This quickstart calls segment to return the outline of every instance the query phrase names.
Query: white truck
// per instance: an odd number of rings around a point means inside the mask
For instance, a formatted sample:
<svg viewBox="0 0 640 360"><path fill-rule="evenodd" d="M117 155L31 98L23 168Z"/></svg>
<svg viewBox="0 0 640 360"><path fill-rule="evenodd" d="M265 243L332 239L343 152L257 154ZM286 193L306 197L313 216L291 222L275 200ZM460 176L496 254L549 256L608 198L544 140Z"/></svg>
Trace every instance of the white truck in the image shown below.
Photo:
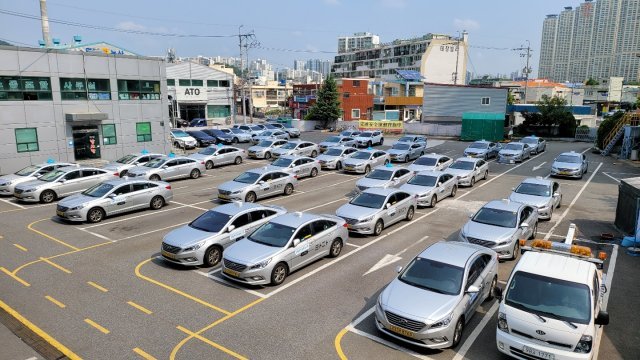
<svg viewBox="0 0 640 360"><path fill-rule="evenodd" d="M500 300L496 336L497 348L501 352L519 359L539 359L550 360L573 359L592 359L594 355L593 348L599 335L598 328L609 323L609 314L601 308L603 295L607 290L603 283L602 267L607 255L603 252L598 253L598 258L592 257L591 248L572 244L576 230L575 225L571 224L566 240L562 243L535 239L528 248L521 239L522 256L514 268L509 278L504 292L499 288L494 289L494 295Z"/></svg>

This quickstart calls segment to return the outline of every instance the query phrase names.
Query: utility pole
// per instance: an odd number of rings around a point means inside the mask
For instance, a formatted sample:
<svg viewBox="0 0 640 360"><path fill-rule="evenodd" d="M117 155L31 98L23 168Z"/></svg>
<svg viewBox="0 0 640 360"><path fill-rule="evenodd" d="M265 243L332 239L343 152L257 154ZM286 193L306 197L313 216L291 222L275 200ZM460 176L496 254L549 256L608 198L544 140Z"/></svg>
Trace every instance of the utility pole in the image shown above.
<svg viewBox="0 0 640 360"><path fill-rule="evenodd" d="M457 85L458 75L459 54L460 40L460 32L458 32L458 35L456 47L456 61L455 70L454 81L454 85Z"/></svg>
<svg viewBox="0 0 640 360"><path fill-rule="evenodd" d="M247 123L246 118L246 105L245 86L248 81L247 77L248 71L248 49L251 48L260 46L259 42L257 42L255 38L255 34L252 30L250 33L242 33L242 29L243 25L240 25L239 28L238 33L240 56L240 65L241 75L240 86L242 106L243 119L243 123L246 124ZM244 61L244 57L245 53L247 57L247 72L245 73ZM251 92L249 96L251 100ZM252 118L252 111L251 116Z"/></svg>
<svg viewBox="0 0 640 360"><path fill-rule="evenodd" d="M241 33L241 29L244 26L240 24L238 34L239 41L240 59L240 73L241 79L240 77L241 97L242 110L243 120L243 124L246 124L246 108L245 104L244 81L244 72L243 49L243 37Z"/></svg>
<svg viewBox="0 0 640 360"><path fill-rule="evenodd" d="M525 77L525 83L524 98L523 100L525 104L527 100L527 95L529 75L532 72L530 67L529 66L529 61L531 57L531 49L529 40L526 40L527 44L527 47L522 46L519 48L512 49L515 51L523 51L520 55L520 57L525 57L526 59L526 65L524 69L523 67L523 74Z"/></svg>

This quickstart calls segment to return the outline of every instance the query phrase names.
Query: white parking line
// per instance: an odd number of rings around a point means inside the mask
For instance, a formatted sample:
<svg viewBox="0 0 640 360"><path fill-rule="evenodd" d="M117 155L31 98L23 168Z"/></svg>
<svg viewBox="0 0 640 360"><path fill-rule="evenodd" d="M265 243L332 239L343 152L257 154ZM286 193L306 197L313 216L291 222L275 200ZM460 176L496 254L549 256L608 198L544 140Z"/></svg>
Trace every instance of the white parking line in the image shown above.
<svg viewBox="0 0 640 360"><path fill-rule="evenodd" d="M475 327L473 331L458 350L456 356L451 360L460 360L464 359L467 352L473 344L484 328L491 319L499 307L499 302L495 301L491 308L489 310L483 317L480 323Z"/></svg>
<svg viewBox="0 0 640 360"><path fill-rule="evenodd" d="M328 202L327 202L323 204L306 209L302 210L302 212L306 212L319 208L323 207L336 202L343 201L349 198L342 197L344 198L339 198L339 199Z"/></svg>
<svg viewBox="0 0 640 360"><path fill-rule="evenodd" d="M355 248L359 248L361 247L360 245L356 245L352 243L348 243L350 242L346 243L347 246L350 246Z"/></svg>
<svg viewBox="0 0 640 360"><path fill-rule="evenodd" d="M4 202L8 204L12 205L21 209L26 209L26 207L15 203L11 201L4 199L0 199L0 201Z"/></svg>
<svg viewBox="0 0 640 360"><path fill-rule="evenodd" d="M610 178L619 183L620 183L620 180L610 175L606 172L603 172L604 175Z"/></svg>
<svg viewBox="0 0 640 360"><path fill-rule="evenodd" d="M210 209L207 209L200 207L188 204L180 203L181 202L171 201L175 204L180 205L184 207L188 207L198 209L203 211L207 211Z"/></svg>
<svg viewBox="0 0 640 360"><path fill-rule="evenodd" d="M428 360L433 360L434 358L424 355L418 353L412 350L403 347L392 342L370 334L366 332L353 328L348 330L349 331L377 342L395 350L400 351L408 355L410 355L419 359Z"/></svg>
<svg viewBox="0 0 640 360"><path fill-rule="evenodd" d="M77 229L85 232L93 236L109 241L113 242L115 241L103 235L93 232L90 231L82 228L77 228Z"/></svg>
<svg viewBox="0 0 640 360"><path fill-rule="evenodd" d="M197 274L202 275L210 279L223 284L248 293L261 298L265 298L266 296L259 292L249 289L241 287L223 278L218 277L212 274L220 272L220 268L217 269L208 273L196 270L192 270Z"/></svg>
<svg viewBox="0 0 640 360"><path fill-rule="evenodd" d="M169 226L149 231L141 233L138 233L134 235L129 236L115 240L111 240L109 241L115 242L119 242L125 240L154 233L157 232L162 231L180 226L190 223L192 221L189 221L185 222Z"/></svg>
<svg viewBox="0 0 640 360"><path fill-rule="evenodd" d="M601 309L606 310L608 305L608 301L611 291L611 286L616 264L617 258L618 249L618 245L613 245L614 247L612 251L611 257L604 284L606 286L607 292L604 294ZM594 360L597 360L599 355L599 348L602 337L603 327L604 326L600 326L597 330L596 341L594 348Z"/></svg>

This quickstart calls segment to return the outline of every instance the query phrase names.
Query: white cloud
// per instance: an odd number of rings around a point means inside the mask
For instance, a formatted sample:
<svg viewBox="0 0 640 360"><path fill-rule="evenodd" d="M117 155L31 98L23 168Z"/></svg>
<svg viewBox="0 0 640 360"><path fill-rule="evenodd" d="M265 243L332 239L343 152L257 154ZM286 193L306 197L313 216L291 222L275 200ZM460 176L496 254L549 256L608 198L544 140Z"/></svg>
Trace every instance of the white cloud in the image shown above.
<svg viewBox="0 0 640 360"><path fill-rule="evenodd" d="M461 19L455 18L453 22L453 24L456 29L463 30L472 30L477 29L481 26L480 25L477 20L469 19Z"/></svg>
<svg viewBox="0 0 640 360"><path fill-rule="evenodd" d="M117 24L116 28L123 30L126 30L143 31L148 29L143 25L136 23L132 21L124 21L126 22L121 22Z"/></svg>
<svg viewBox="0 0 640 360"><path fill-rule="evenodd" d="M380 0L380 5L384 7L391 8L401 9L406 7L408 5L407 4L406 0Z"/></svg>

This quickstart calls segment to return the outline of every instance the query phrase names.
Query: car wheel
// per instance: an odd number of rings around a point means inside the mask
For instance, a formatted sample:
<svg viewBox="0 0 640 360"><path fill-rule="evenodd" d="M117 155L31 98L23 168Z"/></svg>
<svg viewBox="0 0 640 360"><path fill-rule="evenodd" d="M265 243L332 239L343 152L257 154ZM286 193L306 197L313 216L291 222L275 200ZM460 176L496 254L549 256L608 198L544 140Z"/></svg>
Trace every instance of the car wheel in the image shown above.
<svg viewBox="0 0 640 360"><path fill-rule="evenodd" d="M520 247L519 240L516 240L512 251L512 255L511 260L516 260L520 252Z"/></svg>
<svg viewBox="0 0 640 360"><path fill-rule="evenodd" d="M330 249L329 257L334 258L339 256L341 252L342 247L342 243L341 239L337 238L332 242Z"/></svg>
<svg viewBox="0 0 640 360"><path fill-rule="evenodd" d="M338 170L338 171L342 169L342 165L341 162L338 161L336 164L336 170Z"/></svg>
<svg viewBox="0 0 640 360"><path fill-rule="evenodd" d="M198 179L196 178L200 177L200 171L197 169L193 169L190 174L190 177L193 179Z"/></svg>
<svg viewBox="0 0 640 360"><path fill-rule="evenodd" d="M461 316L461 318L459 318L455 326L452 342L452 346L450 347L454 348L458 346L461 340L462 334L464 327L464 320Z"/></svg>
<svg viewBox="0 0 640 360"><path fill-rule="evenodd" d="M380 235L384 228L384 225L382 220L380 218L376 223L374 227L374 235L376 236Z"/></svg>
<svg viewBox="0 0 640 360"><path fill-rule="evenodd" d="M293 185L291 184L287 184L284 189L284 194L287 195L291 195L293 193L294 189Z"/></svg>
<svg viewBox="0 0 640 360"><path fill-rule="evenodd" d="M222 249L218 246L214 245L214 246L209 247L204 254L203 265L207 267L212 267L216 265L220 262L222 253Z"/></svg>
<svg viewBox="0 0 640 360"><path fill-rule="evenodd" d="M452 188L450 196L453 198L453 196L454 198L457 192L457 185L454 185Z"/></svg>
<svg viewBox="0 0 640 360"><path fill-rule="evenodd" d="M270 152L266 152L264 158L267 160L271 158L271 154Z"/></svg>
<svg viewBox="0 0 640 360"><path fill-rule="evenodd" d="M415 212L415 211L413 207L414 206L410 206L407 212L405 220L407 221L411 221L413 219Z"/></svg>
<svg viewBox="0 0 640 360"><path fill-rule="evenodd" d="M252 203L256 201L256 194L253 192L249 192L245 197L245 202ZM286 192L286 187L285 190Z"/></svg>
<svg viewBox="0 0 640 360"><path fill-rule="evenodd" d="M497 274L493 279L490 286L489 291L489 293L485 301L488 301L493 300L494 296L493 295L493 291L497 286Z"/></svg>
<svg viewBox="0 0 640 360"><path fill-rule="evenodd" d="M424 155L424 151L421 151L420 156L423 156Z"/></svg>
<svg viewBox="0 0 640 360"><path fill-rule="evenodd" d="M150 208L154 210L158 210L162 208L164 206L165 202L164 198L160 196L154 196L150 202Z"/></svg>
<svg viewBox="0 0 640 360"><path fill-rule="evenodd" d="M548 221L551 221L553 215L554 207L555 206L551 206L549 210L549 217Z"/></svg>
<svg viewBox="0 0 640 360"><path fill-rule="evenodd" d="M127 175L128 171L129 170L124 170L120 172L120 178L125 177Z"/></svg>
<svg viewBox="0 0 640 360"><path fill-rule="evenodd" d="M178 142L174 142L173 146L177 148L180 148L180 144Z"/></svg>
<svg viewBox="0 0 640 360"><path fill-rule="evenodd" d="M242 162L242 157L239 156L235 158L234 164L237 165L241 164Z"/></svg>
<svg viewBox="0 0 640 360"><path fill-rule="evenodd" d="M87 221L91 223L96 223L101 222L105 215L104 211L100 208L92 208L87 214Z"/></svg>
<svg viewBox="0 0 640 360"><path fill-rule="evenodd" d="M370 141L368 141L367 146L367 147L371 147L372 146L372 142Z"/></svg>
<svg viewBox="0 0 640 360"><path fill-rule="evenodd" d="M384 138L381 138L379 145L383 145L384 141Z"/></svg>
<svg viewBox="0 0 640 360"><path fill-rule="evenodd" d="M286 278L288 270L286 265L284 263L280 263L276 265L272 271L271 278L271 284L275 286L282 284Z"/></svg>
<svg viewBox="0 0 640 360"><path fill-rule="evenodd" d="M311 154L311 157L315 158L317 155L317 151L315 150L313 150Z"/></svg>
<svg viewBox="0 0 640 360"><path fill-rule="evenodd" d="M151 175L149 179L152 181L160 181L161 179L159 175L155 174L153 175Z"/></svg>
<svg viewBox="0 0 640 360"><path fill-rule="evenodd" d="M209 160L205 164L205 168L208 170L212 169L214 166L213 162Z"/></svg>
<svg viewBox="0 0 640 360"><path fill-rule="evenodd" d="M488 178L488 170L486 170L483 177L483 180L487 180Z"/></svg>
<svg viewBox="0 0 640 360"><path fill-rule="evenodd" d="M369 174L369 173L371 169L369 165L368 164L365 168L365 172L364 173L365 175Z"/></svg>
<svg viewBox="0 0 640 360"><path fill-rule="evenodd" d="M46 190L42 192L40 196L40 201L43 203L49 203L53 202L56 198L56 195L54 191L50 190Z"/></svg>
<svg viewBox="0 0 640 360"><path fill-rule="evenodd" d="M475 183L475 177L472 177L470 182L470 186L473 187Z"/></svg>
<svg viewBox="0 0 640 360"><path fill-rule="evenodd" d="M484 161L488 161L488 156L486 153L483 158Z"/></svg>
<svg viewBox="0 0 640 360"><path fill-rule="evenodd" d="M409 157L407 154L404 159L405 164L407 162L409 162Z"/></svg>
<svg viewBox="0 0 640 360"><path fill-rule="evenodd" d="M537 234L537 228L538 224L536 221L536 225L535 223L531 236L530 235L529 239L535 239L535 238Z"/></svg>
<svg viewBox="0 0 640 360"><path fill-rule="evenodd" d="M557 208L561 208L562 204L562 196L561 194L560 199L557 206L555 207Z"/></svg>
<svg viewBox="0 0 640 360"><path fill-rule="evenodd" d="M316 177L318 175L318 171L317 168L313 167L315 168L312 168L310 175L312 177Z"/></svg>
<svg viewBox="0 0 640 360"><path fill-rule="evenodd" d="M232 140L233 145L234 144L237 144L239 141L240 140L236 137L235 136Z"/></svg>
<svg viewBox="0 0 640 360"><path fill-rule="evenodd" d="M437 196L435 195L433 195L430 201L429 207L434 208L436 206L437 202Z"/></svg>

